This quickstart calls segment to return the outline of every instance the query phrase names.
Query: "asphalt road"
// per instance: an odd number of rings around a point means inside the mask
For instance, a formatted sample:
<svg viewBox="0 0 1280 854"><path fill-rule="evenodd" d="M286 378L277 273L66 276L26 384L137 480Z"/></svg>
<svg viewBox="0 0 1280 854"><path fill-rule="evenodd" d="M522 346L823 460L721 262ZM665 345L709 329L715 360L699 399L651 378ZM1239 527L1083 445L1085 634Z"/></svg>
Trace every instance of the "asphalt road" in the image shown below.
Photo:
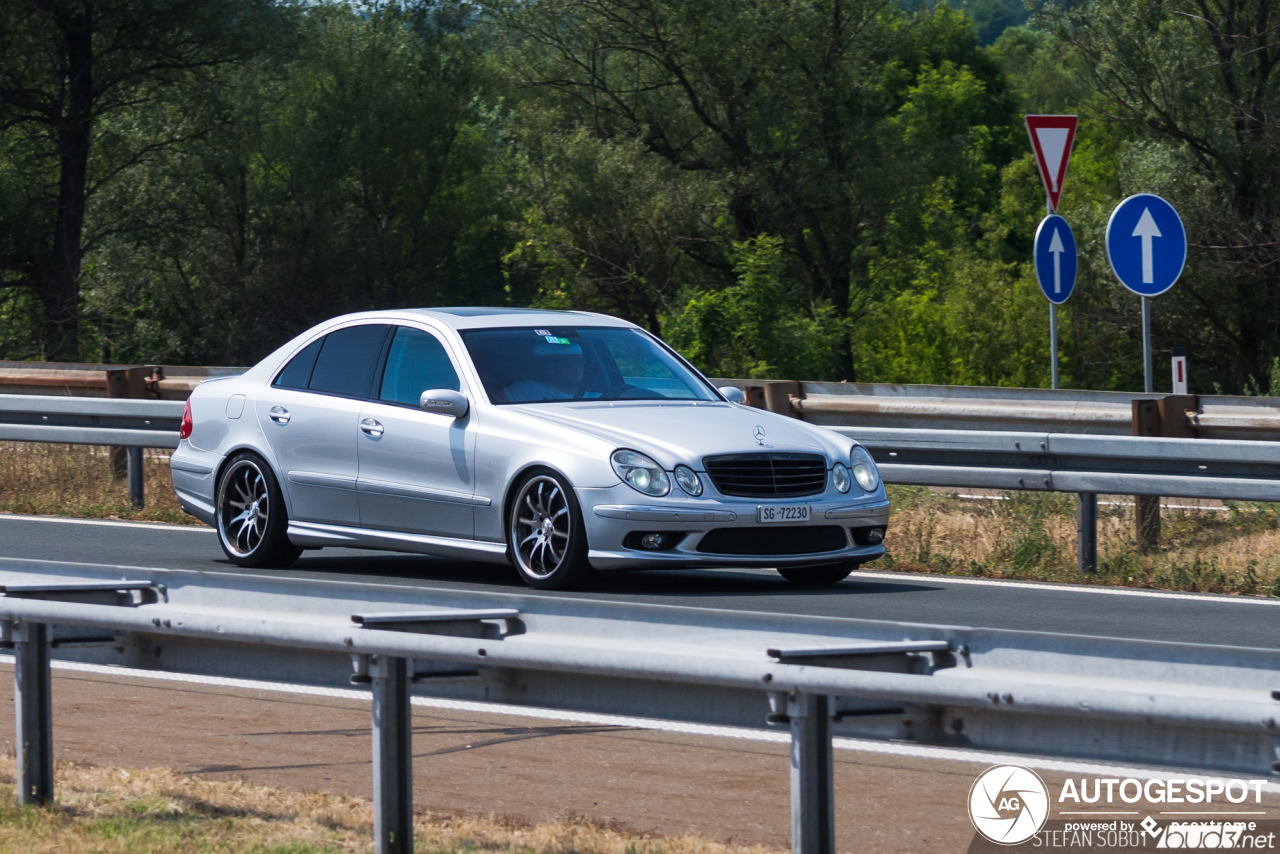
<svg viewBox="0 0 1280 854"><path fill-rule="evenodd" d="M788 614L855 618L1280 649L1280 601L1199 594L1163 593L978 579L954 579L898 573L860 572L833 588L798 589L768 570L640 572L604 579L594 591L553 595ZM238 571L224 556L211 529L86 522L0 515L0 570L5 558L150 568ZM286 573L293 576L403 583L417 586L529 592L509 568L382 552L327 549L307 553Z"/></svg>

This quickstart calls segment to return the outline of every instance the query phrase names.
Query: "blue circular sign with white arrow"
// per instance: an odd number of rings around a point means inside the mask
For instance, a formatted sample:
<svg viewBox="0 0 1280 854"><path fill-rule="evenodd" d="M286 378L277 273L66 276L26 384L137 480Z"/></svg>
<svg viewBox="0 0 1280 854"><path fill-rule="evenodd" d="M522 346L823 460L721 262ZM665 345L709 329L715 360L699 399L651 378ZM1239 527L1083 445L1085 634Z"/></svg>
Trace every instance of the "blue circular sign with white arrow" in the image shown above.
<svg viewBox="0 0 1280 854"><path fill-rule="evenodd" d="M1175 209L1162 198L1149 194L1137 194L1122 201L1112 213L1106 233L1107 254L1113 271L1124 286L1140 296L1153 297L1163 293L1173 286L1182 272L1187 254L1187 241L1184 226Z"/></svg>
<svg viewBox="0 0 1280 854"><path fill-rule="evenodd" d="M1039 284L1047 299L1054 304L1064 304L1072 293L1076 280L1078 263L1077 248L1072 230L1064 218L1054 213L1043 219L1036 232L1034 246L1034 256L1036 273Z"/></svg>

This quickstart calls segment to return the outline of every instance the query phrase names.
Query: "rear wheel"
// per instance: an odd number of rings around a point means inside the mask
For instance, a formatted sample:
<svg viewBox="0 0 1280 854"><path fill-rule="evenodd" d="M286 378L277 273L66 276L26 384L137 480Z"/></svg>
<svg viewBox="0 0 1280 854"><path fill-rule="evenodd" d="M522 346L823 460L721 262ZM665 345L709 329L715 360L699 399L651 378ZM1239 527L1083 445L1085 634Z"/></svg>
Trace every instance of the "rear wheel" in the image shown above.
<svg viewBox="0 0 1280 854"><path fill-rule="evenodd" d="M280 488L269 466L255 454L242 452L231 459L220 477L216 493L216 524L220 544L228 558L239 566L257 568L284 568L295 562L302 551L287 538L288 521Z"/></svg>
<svg viewBox="0 0 1280 854"><path fill-rule="evenodd" d="M588 548L581 513L574 492L559 476L549 472L531 474L522 481L509 508L508 534L511 557L522 579L529 585L540 589L563 590L585 586L596 576L587 559Z"/></svg>
<svg viewBox="0 0 1280 854"><path fill-rule="evenodd" d="M787 580L793 583L808 586L831 585L837 583L847 577L850 573L859 568L860 564L851 562L845 562L815 566L779 567L778 572Z"/></svg>

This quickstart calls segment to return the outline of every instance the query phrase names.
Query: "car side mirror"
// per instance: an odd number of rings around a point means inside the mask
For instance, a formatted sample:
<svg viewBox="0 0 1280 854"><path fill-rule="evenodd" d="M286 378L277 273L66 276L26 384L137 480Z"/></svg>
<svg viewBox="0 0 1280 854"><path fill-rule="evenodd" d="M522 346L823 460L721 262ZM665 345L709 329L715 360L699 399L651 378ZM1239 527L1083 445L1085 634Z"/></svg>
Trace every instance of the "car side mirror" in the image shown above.
<svg viewBox="0 0 1280 854"><path fill-rule="evenodd" d="M423 392L420 398L420 408L429 413L445 415L459 419L467 415L469 408L469 401L467 397L459 392L447 389L432 389Z"/></svg>
<svg viewBox="0 0 1280 854"><path fill-rule="evenodd" d="M742 390L736 387L721 387L717 390L731 403L746 404L746 395Z"/></svg>

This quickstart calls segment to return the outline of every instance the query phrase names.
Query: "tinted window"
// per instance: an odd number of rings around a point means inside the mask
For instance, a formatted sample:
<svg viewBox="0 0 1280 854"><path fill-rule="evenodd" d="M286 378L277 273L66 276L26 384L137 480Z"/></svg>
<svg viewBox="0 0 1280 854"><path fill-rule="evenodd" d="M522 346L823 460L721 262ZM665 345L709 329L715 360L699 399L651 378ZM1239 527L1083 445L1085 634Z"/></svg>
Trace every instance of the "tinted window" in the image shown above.
<svg viewBox="0 0 1280 854"><path fill-rule="evenodd" d="M406 327L398 327L391 344L381 387L380 396L381 400L415 406L419 405L422 392L431 389L443 389L460 390L459 379L442 344L430 333Z"/></svg>
<svg viewBox="0 0 1280 854"><path fill-rule="evenodd" d="M309 385L309 390L364 398L370 395L374 373L388 329L387 325L362 325L339 330L327 335L316 362Z"/></svg>
<svg viewBox="0 0 1280 854"><path fill-rule="evenodd" d="M277 377L275 385L279 387L298 389L307 389L317 357L324 342L323 337L309 345L291 360Z"/></svg>

